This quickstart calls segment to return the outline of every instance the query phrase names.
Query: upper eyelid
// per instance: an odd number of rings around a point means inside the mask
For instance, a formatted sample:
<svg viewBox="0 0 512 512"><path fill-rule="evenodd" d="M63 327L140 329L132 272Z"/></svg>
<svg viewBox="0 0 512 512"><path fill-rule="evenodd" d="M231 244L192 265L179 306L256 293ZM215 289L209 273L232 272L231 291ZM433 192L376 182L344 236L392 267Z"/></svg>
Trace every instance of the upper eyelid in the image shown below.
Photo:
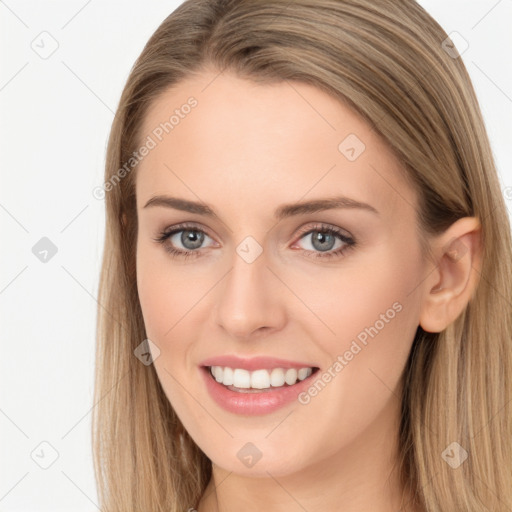
<svg viewBox="0 0 512 512"><path fill-rule="evenodd" d="M179 224L166 229L162 230L162 234L165 234L171 236L179 232L189 230L202 232L214 240L214 237L209 234L208 230L202 227L192 224Z"/></svg>

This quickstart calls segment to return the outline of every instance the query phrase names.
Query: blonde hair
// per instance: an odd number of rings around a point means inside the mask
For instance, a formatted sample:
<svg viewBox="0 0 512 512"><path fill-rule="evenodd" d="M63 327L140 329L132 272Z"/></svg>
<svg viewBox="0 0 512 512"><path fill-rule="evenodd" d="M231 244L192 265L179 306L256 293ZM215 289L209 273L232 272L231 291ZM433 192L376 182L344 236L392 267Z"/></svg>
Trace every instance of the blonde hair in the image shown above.
<svg viewBox="0 0 512 512"><path fill-rule="evenodd" d="M360 0L186 0L159 26L135 63L122 94L109 139L104 181L112 180L142 141L141 126L149 105L158 95L179 81L210 67L261 83L294 80L314 85L353 108L367 121L403 162L402 170L419 195L418 227L422 244L428 235L439 234L460 217L474 216L481 220L483 252L479 283L464 312L441 333L427 333L419 325L404 373L399 463L404 487L412 491L425 511L508 511L512 509L511 333L512 273L510 224L479 105L462 59L445 51L446 32L413 0L379 2ZM135 254L137 231L134 168L106 192L106 234L99 290L95 387L92 436L95 468L101 508L105 512L123 511L180 512L197 505L211 475L211 462L188 435L165 395L152 365L143 365L133 352L146 337L136 286ZM456 470L444 461L441 453L455 441L470 455Z"/></svg>

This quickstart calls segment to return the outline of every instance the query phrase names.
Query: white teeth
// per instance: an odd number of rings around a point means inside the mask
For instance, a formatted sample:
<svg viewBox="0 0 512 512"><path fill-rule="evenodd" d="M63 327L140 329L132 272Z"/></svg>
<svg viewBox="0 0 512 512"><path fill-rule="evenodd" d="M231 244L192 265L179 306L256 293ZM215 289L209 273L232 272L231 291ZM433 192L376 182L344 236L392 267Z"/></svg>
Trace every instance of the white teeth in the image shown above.
<svg viewBox="0 0 512 512"><path fill-rule="evenodd" d="M311 373L310 368L300 368L298 372L298 378L299 380L303 380L308 377Z"/></svg>
<svg viewBox="0 0 512 512"><path fill-rule="evenodd" d="M225 367L224 370L222 383L226 385L233 385L234 380L233 379L233 373L234 373L232 369L228 367Z"/></svg>
<svg viewBox="0 0 512 512"><path fill-rule="evenodd" d="M285 381L285 375L283 370L279 368L276 368L272 370L270 377L270 382L273 387L279 387L284 385Z"/></svg>
<svg viewBox="0 0 512 512"><path fill-rule="evenodd" d="M214 376L218 383L219 382L223 382L223 368L218 366L214 366L216 367L212 367L213 373Z"/></svg>
<svg viewBox="0 0 512 512"><path fill-rule="evenodd" d="M251 375L249 371L242 369L235 369L233 372L233 386L240 388L251 388Z"/></svg>
<svg viewBox="0 0 512 512"><path fill-rule="evenodd" d="M250 372L244 369L233 369L229 367L212 366L210 369L211 373L217 382L221 383L226 386L233 386L239 388L267 389L271 387L282 387L285 383L289 385L295 384L297 380L302 381L312 374L312 368L290 369L275 368L271 370L261 369Z"/></svg>
<svg viewBox="0 0 512 512"><path fill-rule="evenodd" d="M285 382L289 385L295 384L297 380L297 370L295 369L289 369L286 371L285 378Z"/></svg>
<svg viewBox="0 0 512 512"><path fill-rule="evenodd" d="M251 373L251 387L257 389L264 389L270 387L270 376L268 370L258 370Z"/></svg>

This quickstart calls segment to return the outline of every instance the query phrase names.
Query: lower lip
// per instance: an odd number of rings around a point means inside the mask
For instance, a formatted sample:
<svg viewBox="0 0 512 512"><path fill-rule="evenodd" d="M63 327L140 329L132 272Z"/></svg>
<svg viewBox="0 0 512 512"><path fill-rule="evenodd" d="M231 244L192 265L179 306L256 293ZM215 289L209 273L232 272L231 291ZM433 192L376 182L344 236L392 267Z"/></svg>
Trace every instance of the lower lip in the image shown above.
<svg viewBox="0 0 512 512"><path fill-rule="evenodd" d="M261 415L271 413L283 407L296 400L299 394L310 386L311 378L316 372L305 379L291 386L285 386L268 390L263 390L260 392L252 392L248 393L233 391L216 381L212 375L208 367L200 367L208 391L210 395L217 404L229 412L242 415Z"/></svg>

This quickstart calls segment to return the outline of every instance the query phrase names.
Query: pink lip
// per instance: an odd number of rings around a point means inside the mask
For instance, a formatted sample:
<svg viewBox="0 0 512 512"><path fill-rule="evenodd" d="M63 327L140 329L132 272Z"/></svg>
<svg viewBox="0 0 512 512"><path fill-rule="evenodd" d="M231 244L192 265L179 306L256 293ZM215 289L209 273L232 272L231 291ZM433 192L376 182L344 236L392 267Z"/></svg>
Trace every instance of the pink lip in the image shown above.
<svg viewBox="0 0 512 512"><path fill-rule="evenodd" d="M233 391L224 385L217 382L213 377L208 367L201 367L199 370L203 377L206 387L211 398L221 407L229 412L240 415L250 415L248 416L268 414L297 400L300 393L304 391L311 385L312 377L316 377L317 371L305 379L291 386L286 386L248 393Z"/></svg>
<svg viewBox="0 0 512 512"><path fill-rule="evenodd" d="M281 368L285 369L294 368L296 369L312 367L317 367L319 366L308 362L299 362L264 356L259 356L247 358L243 358L233 355L212 357L205 360L200 363L200 366L218 366L244 369L250 371L254 371L260 369L268 369Z"/></svg>

